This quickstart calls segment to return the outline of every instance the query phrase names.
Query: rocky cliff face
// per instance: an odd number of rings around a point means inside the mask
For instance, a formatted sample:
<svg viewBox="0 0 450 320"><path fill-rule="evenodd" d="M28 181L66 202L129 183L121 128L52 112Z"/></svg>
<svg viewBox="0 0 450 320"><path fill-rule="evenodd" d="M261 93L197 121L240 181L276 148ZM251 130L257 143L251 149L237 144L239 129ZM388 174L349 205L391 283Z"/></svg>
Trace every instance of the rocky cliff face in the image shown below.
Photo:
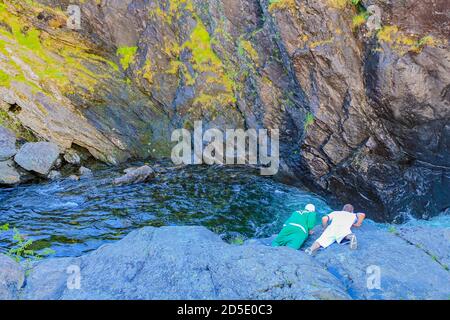
<svg viewBox="0 0 450 320"><path fill-rule="evenodd" d="M293 0L175 0L125 0L79 1L82 20L80 30L68 30L66 9L70 1L58 0L23 1L1 0L0 8L0 125L8 127L24 140L48 140L56 143L62 152L74 148L82 148L98 159L113 164L131 158L169 155L171 129L182 127L190 128L195 120L202 119L206 127L280 128L282 173L292 181L299 181L342 202L350 201L368 210L375 219L391 220L404 212L426 217L450 208L450 166L448 154L450 134L448 23L448 2L443 0L369 1L329 0L325 1ZM381 9L381 24L379 30L370 30L366 23L370 4Z"/></svg>

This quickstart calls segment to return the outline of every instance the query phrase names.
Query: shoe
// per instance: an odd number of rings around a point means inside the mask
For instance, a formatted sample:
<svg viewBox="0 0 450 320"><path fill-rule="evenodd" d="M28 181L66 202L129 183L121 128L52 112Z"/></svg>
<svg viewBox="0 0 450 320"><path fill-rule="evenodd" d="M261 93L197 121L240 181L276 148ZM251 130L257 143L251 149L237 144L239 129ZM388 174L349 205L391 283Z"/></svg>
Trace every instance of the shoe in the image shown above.
<svg viewBox="0 0 450 320"><path fill-rule="evenodd" d="M313 250L312 252L311 248L307 248L305 251L306 254L310 256L313 256Z"/></svg>
<svg viewBox="0 0 450 320"><path fill-rule="evenodd" d="M350 249L352 250L356 250L357 248L357 240L356 235L352 234L349 236L350 244Z"/></svg>

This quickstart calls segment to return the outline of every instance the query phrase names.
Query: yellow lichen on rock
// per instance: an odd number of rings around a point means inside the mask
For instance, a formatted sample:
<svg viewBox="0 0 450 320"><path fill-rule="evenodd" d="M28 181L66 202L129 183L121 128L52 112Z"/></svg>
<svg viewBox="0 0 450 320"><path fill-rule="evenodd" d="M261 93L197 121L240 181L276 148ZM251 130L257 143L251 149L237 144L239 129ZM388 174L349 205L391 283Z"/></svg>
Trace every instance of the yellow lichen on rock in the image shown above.
<svg viewBox="0 0 450 320"><path fill-rule="evenodd" d="M397 53L402 55L408 52L420 53L422 49L426 46L434 47L439 45L440 41L428 35L428 36L421 37L417 35L411 34L407 34L400 30L398 26L392 25L394 26L384 26L378 31L377 36L378 41L388 44L394 49Z"/></svg>
<svg viewBox="0 0 450 320"><path fill-rule="evenodd" d="M196 17L197 24L191 34L190 39L181 46L182 49L189 49L192 55L191 60L194 69L197 74L202 74L206 76L205 83L215 83L222 86L221 92L207 92L209 88L205 88L199 93L194 101L193 105L199 107L205 108L209 110L213 110L218 106L223 106L235 103L236 99L234 93L234 87L233 80L229 78L225 72L223 63L214 52L211 46L211 39L209 33L200 18Z"/></svg>
<svg viewBox="0 0 450 320"><path fill-rule="evenodd" d="M270 0L268 9L270 13L278 10L282 10L295 11L297 7L296 1L294 0Z"/></svg>
<svg viewBox="0 0 450 320"><path fill-rule="evenodd" d="M350 0L327 0L330 7L337 9L344 9L350 2Z"/></svg>
<svg viewBox="0 0 450 320"><path fill-rule="evenodd" d="M217 108L236 103L234 91L236 86L233 79L229 77L226 66L213 50L214 41L211 36L206 27L194 8L194 4L192 0L183 0L165 1L159 0L154 2L153 6L149 13L151 18L161 23L171 26L182 17L196 20L196 25L191 31L187 40L181 41L180 38L185 40L185 35L179 35L175 37L163 35L163 40L162 53L168 58L169 63L162 67L160 71L168 75L179 76L179 82L183 81L181 85L190 86L194 87L195 92L195 96L189 103L190 107L186 108L189 112L198 114L198 112L207 111L212 114ZM247 48L255 58L254 52Z"/></svg>
<svg viewBox="0 0 450 320"><path fill-rule="evenodd" d="M131 64L135 62L135 56L138 49L139 48L135 46L131 47L126 46L122 46L117 49L116 53L120 58L120 62L123 69L123 70L127 70L130 65Z"/></svg>
<svg viewBox="0 0 450 320"><path fill-rule="evenodd" d="M240 56L244 55L244 53L256 64L258 64L259 59L258 52L255 50L250 41L242 39L241 39L239 43L239 48L238 48Z"/></svg>
<svg viewBox="0 0 450 320"><path fill-rule="evenodd" d="M147 60L144 66L143 73L143 78L147 80L150 83L148 84L153 84L153 80L152 65L150 60Z"/></svg>
<svg viewBox="0 0 450 320"><path fill-rule="evenodd" d="M28 15L22 13L25 9L16 1L0 0L0 52L4 58L1 63L7 65L10 70L15 69L9 74L10 81L26 83L34 90L44 92L51 87L58 87L62 94L70 94L74 92L76 87L80 87L91 93L95 91L95 87L99 79L110 77L116 71L115 64L102 57L88 52L91 51L77 35L69 30L59 30L51 34L44 30L39 30L34 27ZM62 15L62 13L41 5L37 5L32 7L39 12L48 12L54 14ZM100 74L91 70L89 65L98 67L106 72ZM111 73L106 71L112 68Z"/></svg>

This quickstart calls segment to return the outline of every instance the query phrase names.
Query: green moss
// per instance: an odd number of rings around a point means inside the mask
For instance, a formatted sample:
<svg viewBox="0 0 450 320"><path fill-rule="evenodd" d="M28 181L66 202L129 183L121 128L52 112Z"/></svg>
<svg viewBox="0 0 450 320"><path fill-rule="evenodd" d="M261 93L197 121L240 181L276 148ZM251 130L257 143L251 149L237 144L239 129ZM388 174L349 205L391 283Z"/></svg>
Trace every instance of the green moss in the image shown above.
<svg viewBox="0 0 450 320"><path fill-rule="evenodd" d="M200 74L203 73L212 75L206 78L206 83L209 84L215 83L223 86L223 92L216 92L212 93L202 92L198 95L194 101L194 105L200 106L212 110L219 105L223 106L235 103L236 99L234 95L234 84L233 80L229 78L225 72L223 63L214 52L211 45L211 39L209 33L200 18L196 17L197 24L191 34L190 39L181 46L182 49L189 49L192 54L191 62L195 71Z"/></svg>
<svg viewBox="0 0 450 320"><path fill-rule="evenodd" d="M304 129L307 130L309 126L310 126L314 123L315 119L314 115L312 113L308 113L306 116L304 124Z"/></svg>
<svg viewBox="0 0 450 320"><path fill-rule="evenodd" d="M7 111L0 109L0 125L1 125L11 130L16 134L18 138L22 138L26 140L27 141L36 141L36 139L34 135L28 129L24 128L20 122L20 121L14 119L9 115Z"/></svg>
<svg viewBox="0 0 450 320"><path fill-rule="evenodd" d="M4 72L3 70L0 70L0 86L7 87L9 87L10 83L10 79L9 75Z"/></svg>
<svg viewBox="0 0 450 320"><path fill-rule="evenodd" d="M238 236L230 240L230 243L236 245L243 245L244 243L244 238L242 236Z"/></svg>
<svg viewBox="0 0 450 320"><path fill-rule="evenodd" d="M209 34L205 26L201 20L197 17L197 24L191 34L189 41L185 42L181 49L188 48L192 53L192 60L194 69L199 72L214 71L221 67L221 61L214 52L211 47L211 39Z"/></svg>
<svg viewBox="0 0 450 320"><path fill-rule="evenodd" d="M226 64L220 59L213 49L213 45L221 45L221 41L216 41L212 38L205 25L196 12L192 0L176 0L165 2L159 2L150 13L152 19L162 20L162 22L170 26L174 21L186 16L196 20L196 24L188 38L184 43L180 43L172 39L164 39L163 50L170 62L163 72L170 75L177 75L184 85L191 86L195 86L196 93L195 97L192 101L192 107L188 110L192 113L207 111L214 113L218 107L234 104L236 100L234 93L236 86L234 79L231 76ZM146 72L151 69L146 64L141 73L144 78L153 80L154 74ZM190 67L188 62L181 58L181 52L190 53ZM214 36L218 36L222 35L220 26L217 26Z"/></svg>
<svg viewBox="0 0 450 320"><path fill-rule="evenodd" d="M393 234L397 234L398 233L395 227L396 226L391 226L393 225L389 226L388 231L389 232Z"/></svg>
<svg viewBox="0 0 450 320"><path fill-rule="evenodd" d="M353 29L357 29L358 28L366 22L367 18L368 18L367 13L361 13L357 15L355 15L352 19L352 25Z"/></svg>
<svg viewBox="0 0 450 320"><path fill-rule="evenodd" d="M32 90L44 92L45 84L50 83L60 89L63 94L70 94L74 92L84 92L93 94L99 78L109 78L120 69L116 64L100 56L90 53L91 50L76 33L65 30L59 30L51 35L43 31L36 30L28 19L28 14L44 10L58 16L61 20L65 20L65 13L56 10L31 1L27 7L16 1L0 0L0 22L0 33L3 39L0 40L0 52L8 58L9 69L15 71L10 73L11 81L23 82L32 87ZM29 76L28 70L22 69L21 65L13 61L12 52L17 60L18 58L31 69L38 79Z"/></svg>
<svg viewBox="0 0 450 320"><path fill-rule="evenodd" d="M123 70L127 70L130 64L134 63L135 59L135 57L138 47L134 46L135 47L130 47L124 46L118 48L116 53L120 58L120 63L123 69Z"/></svg>

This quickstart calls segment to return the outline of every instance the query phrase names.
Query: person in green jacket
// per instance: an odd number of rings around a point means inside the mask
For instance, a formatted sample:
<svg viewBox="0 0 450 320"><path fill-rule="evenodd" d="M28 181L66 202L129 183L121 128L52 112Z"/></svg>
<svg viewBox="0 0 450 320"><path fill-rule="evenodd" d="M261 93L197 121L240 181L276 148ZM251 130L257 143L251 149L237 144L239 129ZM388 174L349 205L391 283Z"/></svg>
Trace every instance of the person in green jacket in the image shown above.
<svg viewBox="0 0 450 320"><path fill-rule="evenodd" d="M285 246L290 247L297 250L301 247L308 237L308 235L314 234L312 230L316 224L316 217L315 206L312 204L308 204L303 211L295 211L291 216L285 223L281 231L271 245L274 247Z"/></svg>

